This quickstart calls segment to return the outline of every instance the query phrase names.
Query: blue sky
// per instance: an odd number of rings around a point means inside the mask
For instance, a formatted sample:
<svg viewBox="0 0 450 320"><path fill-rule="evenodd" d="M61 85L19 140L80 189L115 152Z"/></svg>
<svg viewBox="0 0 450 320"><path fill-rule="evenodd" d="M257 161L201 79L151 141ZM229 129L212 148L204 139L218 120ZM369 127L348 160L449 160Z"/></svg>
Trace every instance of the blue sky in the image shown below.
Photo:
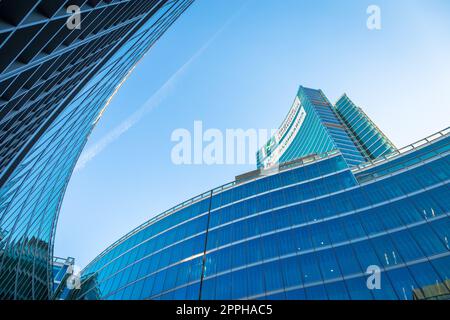
<svg viewBox="0 0 450 320"><path fill-rule="evenodd" d="M333 103L345 91L400 148L448 126L450 117L450 2L445 0L358 0L327 1L277 0L197 0L150 51L115 97L90 137L86 151L101 145L103 149L74 173L68 187L60 215L56 236L55 255L76 257L78 266L84 266L114 241L153 216L191 197L232 180L234 176L253 169L252 165L174 165L171 160L171 151L175 143L171 141L171 133L180 127L193 131L194 120L201 120L205 128L269 129L278 127L289 109L299 85L322 89ZM368 30L366 9L373 3L381 8L382 30ZM133 124L123 130L126 120Z"/></svg>

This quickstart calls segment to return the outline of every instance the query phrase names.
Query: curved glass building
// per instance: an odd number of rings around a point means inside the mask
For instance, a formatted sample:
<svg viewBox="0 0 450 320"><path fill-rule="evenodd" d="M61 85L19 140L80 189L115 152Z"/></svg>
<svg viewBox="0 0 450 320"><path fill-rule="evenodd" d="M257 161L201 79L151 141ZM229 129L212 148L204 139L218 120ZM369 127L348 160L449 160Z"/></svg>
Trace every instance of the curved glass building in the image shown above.
<svg viewBox="0 0 450 320"><path fill-rule="evenodd" d="M300 86L291 109L275 135L256 154L258 168L266 168L281 163L287 162L315 153L324 153L332 150L339 149L346 161L350 166L359 164L365 161L369 161L395 151L395 147L381 131L365 114L362 110L358 107L345 95L338 100L334 107L322 91Z"/></svg>
<svg viewBox="0 0 450 320"><path fill-rule="evenodd" d="M367 160L358 165L349 165L343 152L337 149L296 159L271 168L258 170L240 177L233 182L203 194L157 216L113 244L89 264L83 271L82 288L73 295L78 299L352 299L423 299L450 295L450 128L417 143L385 155L374 160Z"/></svg>
<svg viewBox="0 0 450 320"><path fill-rule="evenodd" d="M111 1L89 0L31 0L27 1L1 0L0 5L0 299L49 299L53 294L53 242L59 210L67 184L77 160L90 134L112 97L141 58L194 0L123 0ZM69 7L77 7L81 24L79 28L69 28L67 24L71 17Z"/></svg>

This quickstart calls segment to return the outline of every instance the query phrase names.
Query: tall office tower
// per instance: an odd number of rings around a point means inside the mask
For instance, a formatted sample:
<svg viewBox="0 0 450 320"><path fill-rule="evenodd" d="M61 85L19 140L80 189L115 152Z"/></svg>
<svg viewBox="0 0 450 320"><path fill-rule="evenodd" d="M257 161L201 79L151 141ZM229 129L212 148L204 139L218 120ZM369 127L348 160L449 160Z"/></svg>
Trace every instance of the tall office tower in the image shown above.
<svg viewBox="0 0 450 320"><path fill-rule="evenodd" d="M450 290L450 128L387 155L363 162L364 153L358 154L359 148L371 139L361 137L356 121L347 118L348 128L344 126L320 91L300 88L298 99L280 130L279 145L290 139L278 158L287 160L298 155L307 155L292 161L281 161L278 170L257 170L239 177L235 181L202 194L152 218L111 245L83 270L81 290L73 290L71 297L78 299L354 299L427 299L449 297ZM350 160L361 164L350 167Z"/></svg>
<svg viewBox="0 0 450 320"><path fill-rule="evenodd" d="M335 106L335 110L343 122L352 134L354 138L358 142L367 158L372 159L372 160L395 151L396 149L394 145L383 133L370 119L363 111L362 109L358 107L350 100L345 93L337 102Z"/></svg>
<svg viewBox="0 0 450 320"><path fill-rule="evenodd" d="M345 96L339 100L334 108L321 90L310 89L301 86L289 112L278 131L257 153L257 168L266 168L276 164L288 162L313 153L318 154L336 149L340 150L344 158L350 166L366 161L395 150L395 148L362 111L358 108ZM353 113L357 113L359 117L355 119ZM360 126L363 121L364 128Z"/></svg>
<svg viewBox="0 0 450 320"><path fill-rule="evenodd" d="M1 0L0 5L0 252L0 299L45 299L51 296L53 241L57 217L65 189L75 164L90 132L97 122L110 99L139 60L177 18L189 7L193 0L29 0L25 1Z"/></svg>

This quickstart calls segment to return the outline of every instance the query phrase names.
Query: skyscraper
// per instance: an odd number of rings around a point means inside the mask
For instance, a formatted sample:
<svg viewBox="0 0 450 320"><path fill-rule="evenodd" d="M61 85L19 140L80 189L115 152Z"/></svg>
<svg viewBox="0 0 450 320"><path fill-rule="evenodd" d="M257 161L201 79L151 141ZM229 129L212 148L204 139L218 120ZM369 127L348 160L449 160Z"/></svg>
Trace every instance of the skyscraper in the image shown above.
<svg viewBox="0 0 450 320"><path fill-rule="evenodd" d="M351 133L354 139L358 143L366 158L367 159L372 160L395 151L396 149L394 145L370 119L363 111L363 110L355 105L345 93L336 103L335 108L336 112L342 121Z"/></svg>
<svg viewBox="0 0 450 320"><path fill-rule="evenodd" d="M338 148L349 165L355 165L395 151L395 147L362 111L345 95L333 106L322 91L308 88L301 86L288 114L278 131L257 154L257 161L258 167L270 167L277 163L284 163L314 153L321 153L333 150Z"/></svg>
<svg viewBox="0 0 450 320"><path fill-rule="evenodd" d="M449 296L450 289L450 127L398 151L361 111L352 105L350 109L357 117L350 116L347 98L340 99L337 107L332 107L321 91L301 87L295 102L269 150L276 152L264 154L258 170L238 177L235 181L204 193L158 215L115 242L89 264L82 272L81 290L72 292L75 299L357 299L420 299ZM266 170L265 166L279 162L275 170ZM378 142L385 147L372 148ZM364 133L358 125L368 127Z"/></svg>
<svg viewBox="0 0 450 320"><path fill-rule="evenodd" d="M51 296L53 241L59 209L68 180L89 134L99 119L110 98L139 60L177 18L189 7L193 0L127 0L111 1L89 0L33 0L27 1L1 0L0 5L0 252L0 299L45 299Z"/></svg>

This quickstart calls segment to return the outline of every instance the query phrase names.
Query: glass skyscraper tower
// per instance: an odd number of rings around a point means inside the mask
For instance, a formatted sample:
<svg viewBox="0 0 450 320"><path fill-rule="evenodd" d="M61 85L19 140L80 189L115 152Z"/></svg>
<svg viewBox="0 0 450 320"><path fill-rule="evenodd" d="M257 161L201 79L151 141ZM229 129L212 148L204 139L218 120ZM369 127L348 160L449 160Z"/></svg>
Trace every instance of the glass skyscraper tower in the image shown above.
<svg viewBox="0 0 450 320"><path fill-rule="evenodd" d="M395 147L388 139L358 107L345 95L333 106L321 90L300 87L299 91L289 112L283 123L278 131L257 154L257 161L258 167L270 167L277 163L283 163L315 153L321 153L337 149L341 151L344 158L350 165L355 165L365 161L369 161L386 154L395 151Z"/></svg>
<svg viewBox="0 0 450 320"><path fill-rule="evenodd" d="M0 299L47 299L52 296L53 278L53 241L58 213L66 186L75 164L89 134L99 119L112 96L118 89L139 60L167 29L189 6L194 0L119 0L115 1L87 0L1 0L0 5ZM78 17L81 23L73 25Z"/></svg>
<svg viewBox="0 0 450 320"><path fill-rule="evenodd" d="M151 219L114 243L90 263L83 271L81 290L72 291L73 299L341 299L437 299L450 297L450 127L402 149L397 149L361 110L345 94L333 107L321 91L301 87L294 103L278 132L258 154L258 170L238 177L232 182L195 197ZM371 282L370 275L379 275L379 282Z"/></svg>

